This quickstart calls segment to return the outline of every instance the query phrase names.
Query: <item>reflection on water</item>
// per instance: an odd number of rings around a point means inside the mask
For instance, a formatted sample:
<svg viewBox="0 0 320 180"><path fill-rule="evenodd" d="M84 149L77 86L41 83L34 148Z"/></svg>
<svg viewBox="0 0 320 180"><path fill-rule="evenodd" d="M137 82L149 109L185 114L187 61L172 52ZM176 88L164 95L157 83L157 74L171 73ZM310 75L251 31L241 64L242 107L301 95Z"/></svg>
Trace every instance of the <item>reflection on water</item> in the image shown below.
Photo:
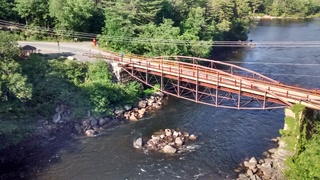
<svg viewBox="0 0 320 180"><path fill-rule="evenodd" d="M38 179L230 179L235 178L234 170L244 159L252 156L261 157L263 151L275 146L269 139L279 136L279 128L282 128L284 116L283 110L258 111L241 111L216 108L198 104L170 97L165 106L161 110L149 113L143 121L123 125L107 131L105 135L95 138L87 138L74 142L77 148L73 148L73 151L65 151L61 156L58 162L53 164L46 170L38 174ZM319 48L287 48L249 48L233 49L231 53L225 54L217 58L229 61L242 62L237 64L288 84L297 84L303 87L314 88L319 88L319 78L310 76L318 74L320 53ZM133 138L150 136L153 132L166 128L180 128L199 136L198 140L193 144L195 151L181 155L172 156L155 153L145 153L135 150L132 146ZM320 22L316 21L264 21L259 23L251 29L250 39L254 41L274 41L319 40ZM282 63L276 65L271 63Z"/></svg>

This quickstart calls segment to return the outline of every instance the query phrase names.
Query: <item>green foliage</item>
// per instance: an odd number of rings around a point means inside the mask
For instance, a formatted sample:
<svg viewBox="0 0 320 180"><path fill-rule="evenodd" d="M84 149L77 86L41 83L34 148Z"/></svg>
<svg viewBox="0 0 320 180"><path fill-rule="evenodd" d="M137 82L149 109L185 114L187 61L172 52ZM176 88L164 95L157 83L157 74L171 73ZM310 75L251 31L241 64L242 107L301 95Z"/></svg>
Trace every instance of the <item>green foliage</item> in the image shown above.
<svg viewBox="0 0 320 180"><path fill-rule="evenodd" d="M50 15L54 18L56 19L56 28L60 29L86 32L89 30L91 23L89 21L93 15L96 10L93 1L83 0L68 0L64 1L58 0L50 0Z"/></svg>
<svg viewBox="0 0 320 180"><path fill-rule="evenodd" d="M159 84L155 84L153 88L148 88L143 91L144 95L149 96L160 90L160 85Z"/></svg>
<svg viewBox="0 0 320 180"><path fill-rule="evenodd" d="M144 26L142 31L139 35L140 38L151 39L153 39L153 41L147 42L141 42L137 43L137 46L140 47L138 53L142 53L146 56L154 56L163 54L168 55L175 55L179 53L179 49L177 44L174 43L175 40L178 39L180 33L180 29L176 27L173 27L173 21L169 19L164 19L164 22L162 23L158 26L153 23L150 23L145 26ZM173 43L164 44L162 43L157 44L153 42L160 42L164 39L173 41Z"/></svg>
<svg viewBox="0 0 320 180"><path fill-rule="evenodd" d="M47 59L40 55L36 54L31 55L28 59L21 60L18 58L19 52L17 45L7 33L1 33L0 45L2 49L0 53L0 132L0 138L6 142L0 144L4 146L17 143L25 137L30 135L34 122L41 118L46 118L51 119L57 106L63 105L71 112L70 117L73 121L85 117L88 111L93 112L93 114L99 116L112 114L112 108L121 105L132 103L142 94L140 85L135 82L124 84L112 82L112 75L109 71L107 64L103 61L99 61L95 63L84 63L61 59Z"/></svg>
<svg viewBox="0 0 320 180"><path fill-rule="evenodd" d="M209 55L211 48L208 44L216 40L246 40L251 17L257 13L278 16L308 17L320 14L320 5L318 0L204 0L134 0L130 1L124 0L101 0L97 1L89 0L0 0L0 19L4 19L14 21L26 23L29 27L38 26L49 28L54 28L60 38L64 39L75 31L95 33L99 33L103 32L99 38L103 46L113 50L134 53L152 55L177 54L200 56L205 56ZM153 29L157 31L164 27L170 28L158 36L168 35L168 39L183 40L188 40L189 42L177 47L177 42L166 43L156 42L148 39L149 42L141 43L134 42L132 38L149 37L146 33ZM56 38L45 30L37 31L33 30L21 30L17 31L23 40L52 40ZM166 46L167 51L159 54L158 50L153 51L153 47L149 47L151 42L159 47L161 44ZM176 36L176 29L179 29L179 34ZM197 41L205 41L206 44L200 43ZM174 34L171 33L174 28Z"/></svg>
<svg viewBox="0 0 320 180"><path fill-rule="evenodd" d="M264 2L257 7L259 8L254 8L259 11L261 12L259 13L264 13L275 16L282 16L286 17L290 16L301 17L306 17L311 15L316 14L320 11L320 6L319 1L315 0L285 0L281 1L275 0L270 0ZM252 6L253 8L253 3Z"/></svg>
<svg viewBox="0 0 320 180"><path fill-rule="evenodd" d="M11 0L0 0L0 19L10 20L13 16L14 18L15 13L16 12L12 11L13 7L13 4Z"/></svg>
<svg viewBox="0 0 320 180"><path fill-rule="evenodd" d="M17 42L16 42L14 37L9 34L4 32L0 32L0 101L7 101L11 99L18 99L23 100L31 98L31 85L27 83L27 78L21 74L21 68L17 61L17 58L20 52L17 46Z"/></svg>
<svg viewBox="0 0 320 180"><path fill-rule="evenodd" d="M138 96L139 98L142 94L141 88L142 89L140 84L135 81L131 82L127 85L124 88L123 86L125 95L123 98L124 100L125 98L127 103L132 103L130 104L134 103L137 99Z"/></svg>
<svg viewBox="0 0 320 180"><path fill-rule="evenodd" d="M320 179L319 167L320 169L320 148L318 144L320 143L320 119L314 119L314 115L312 111L308 111L304 106L300 105L294 105L291 109L295 114L295 118L289 117L285 119L288 129L281 131L282 139L286 144L287 149L294 152L294 157L289 157L286 161L287 168L285 174L288 179ZM301 116L301 111L303 114L307 114Z"/></svg>
<svg viewBox="0 0 320 180"><path fill-rule="evenodd" d="M126 3L120 0L116 1L106 0L104 4L105 6L105 27L102 34L99 39L103 47L116 51L125 51L137 54L142 54L147 56L174 55L209 56L212 49L210 44L215 40L244 40L247 38L248 28L250 24L250 20L249 14L251 14L250 2L245 0L232 1L216 0L179 1L167 0L159 0L155 1L145 0L137 0Z"/></svg>
<svg viewBox="0 0 320 180"><path fill-rule="evenodd" d="M304 150L300 153L292 158L290 158L286 161L287 163L288 168L285 173L286 177L289 179L319 179L320 177L320 145L319 147L320 139L320 124L319 120L318 120L315 125L316 132L312 135L312 138L306 141L304 145Z"/></svg>
<svg viewBox="0 0 320 180"><path fill-rule="evenodd" d="M33 24L35 25L47 27L47 25L50 23L47 21L50 21L49 16L48 5L48 1L46 0L15 0L15 6L14 10L16 10L18 14L19 14L21 18L25 19L27 24Z"/></svg>

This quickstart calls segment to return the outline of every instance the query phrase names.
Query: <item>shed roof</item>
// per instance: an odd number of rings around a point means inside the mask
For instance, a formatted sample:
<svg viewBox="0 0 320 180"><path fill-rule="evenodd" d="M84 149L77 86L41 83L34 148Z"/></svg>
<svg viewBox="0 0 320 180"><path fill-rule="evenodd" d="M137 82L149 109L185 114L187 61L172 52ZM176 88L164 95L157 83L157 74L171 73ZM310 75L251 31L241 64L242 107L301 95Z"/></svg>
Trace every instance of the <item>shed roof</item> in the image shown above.
<svg viewBox="0 0 320 180"><path fill-rule="evenodd" d="M22 50L29 51L35 51L37 48L33 46L27 45L26 45L22 47Z"/></svg>

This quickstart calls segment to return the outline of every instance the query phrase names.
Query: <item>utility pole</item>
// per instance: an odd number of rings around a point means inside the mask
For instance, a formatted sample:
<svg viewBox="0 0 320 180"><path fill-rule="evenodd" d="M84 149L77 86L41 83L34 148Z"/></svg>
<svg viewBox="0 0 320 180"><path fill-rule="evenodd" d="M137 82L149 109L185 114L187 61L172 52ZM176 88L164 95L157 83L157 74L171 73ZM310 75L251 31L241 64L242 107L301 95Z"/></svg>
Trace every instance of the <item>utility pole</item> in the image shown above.
<svg viewBox="0 0 320 180"><path fill-rule="evenodd" d="M60 49L59 40L57 40L58 48L58 52L60 55Z"/></svg>

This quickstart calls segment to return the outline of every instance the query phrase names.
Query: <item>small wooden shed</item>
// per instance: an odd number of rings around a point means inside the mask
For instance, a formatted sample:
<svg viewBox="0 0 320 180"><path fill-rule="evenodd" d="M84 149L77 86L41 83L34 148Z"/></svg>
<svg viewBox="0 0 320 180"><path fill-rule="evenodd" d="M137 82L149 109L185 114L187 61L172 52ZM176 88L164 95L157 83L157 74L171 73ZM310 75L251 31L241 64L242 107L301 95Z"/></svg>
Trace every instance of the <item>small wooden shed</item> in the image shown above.
<svg viewBox="0 0 320 180"><path fill-rule="evenodd" d="M22 52L22 56L26 57L32 55L30 54L36 53L37 49L36 47L28 45L26 45L21 48Z"/></svg>

